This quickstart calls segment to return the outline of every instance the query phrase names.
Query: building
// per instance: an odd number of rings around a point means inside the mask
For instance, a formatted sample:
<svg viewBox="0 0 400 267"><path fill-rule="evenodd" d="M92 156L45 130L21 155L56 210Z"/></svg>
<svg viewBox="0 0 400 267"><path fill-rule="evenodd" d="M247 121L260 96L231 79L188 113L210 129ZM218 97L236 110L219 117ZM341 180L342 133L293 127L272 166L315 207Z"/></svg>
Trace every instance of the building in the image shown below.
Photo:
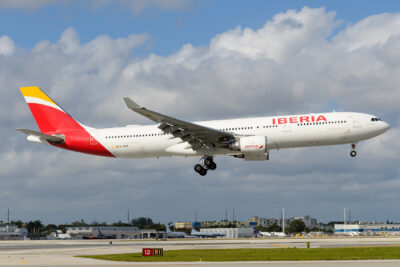
<svg viewBox="0 0 400 267"><path fill-rule="evenodd" d="M306 228L310 229L314 228L318 228L320 226L317 223L317 219L312 217L308 215L304 216L298 216L293 218L292 220L300 220L304 222Z"/></svg>
<svg viewBox="0 0 400 267"><path fill-rule="evenodd" d="M136 227L122 227L106 226L102 226L94 227L89 226L85 227L68 227L66 233L67 234L74 238L97 238L103 236L107 236L112 237L118 239L136 239L143 238L142 232ZM149 229L146 233L151 232Z"/></svg>
<svg viewBox="0 0 400 267"><path fill-rule="evenodd" d="M267 228L268 227L272 225L277 225L281 227L282 227L282 218L259 218L258 216L254 216L248 221L256 223L256 226L259 226ZM289 225L292 219L285 219L285 227L287 228Z"/></svg>
<svg viewBox="0 0 400 267"><path fill-rule="evenodd" d="M248 227L246 228L206 228L200 229L200 232L215 233L225 233L225 237L224 235L223 238L233 239L238 238L247 238L252 237L254 236L253 232L253 228Z"/></svg>
<svg viewBox="0 0 400 267"><path fill-rule="evenodd" d="M28 232L26 228L18 228L16 225L0 224L0 240L22 240L27 238Z"/></svg>
<svg viewBox="0 0 400 267"><path fill-rule="evenodd" d="M361 235L369 236L374 235L400 235L400 224L371 224L365 223L367 224L335 224L334 227L334 234L337 235L348 235L352 236Z"/></svg>
<svg viewBox="0 0 400 267"><path fill-rule="evenodd" d="M236 221L230 221L224 220L222 221L207 221L201 222L201 227L204 228L223 228L242 227L250 227L250 222Z"/></svg>
<svg viewBox="0 0 400 267"><path fill-rule="evenodd" d="M175 225L175 229L192 229L192 222L175 222L174 227Z"/></svg>

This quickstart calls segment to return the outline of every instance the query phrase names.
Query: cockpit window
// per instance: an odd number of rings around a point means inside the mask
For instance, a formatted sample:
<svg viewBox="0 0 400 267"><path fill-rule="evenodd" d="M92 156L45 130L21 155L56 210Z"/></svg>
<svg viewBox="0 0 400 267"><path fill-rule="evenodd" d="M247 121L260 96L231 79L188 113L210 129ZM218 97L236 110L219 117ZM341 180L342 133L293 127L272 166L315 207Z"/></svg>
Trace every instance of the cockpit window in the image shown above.
<svg viewBox="0 0 400 267"><path fill-rule="evenodd" d="M379 118L371 118L371 121L381 121L381 119Z"/></svg>

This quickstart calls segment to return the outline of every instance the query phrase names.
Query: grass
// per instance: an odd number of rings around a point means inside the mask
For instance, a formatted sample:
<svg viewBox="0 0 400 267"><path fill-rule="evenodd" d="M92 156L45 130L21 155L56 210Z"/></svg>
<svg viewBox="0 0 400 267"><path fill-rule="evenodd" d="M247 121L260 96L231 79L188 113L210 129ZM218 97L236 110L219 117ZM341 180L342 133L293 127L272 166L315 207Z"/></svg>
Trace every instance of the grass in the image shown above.
<svg viewBox="0 0 400 267"><path fill-rule="evenodd" d="M265 249L203 249L181 250L174 250L164 251L164 256L158 257L144 257L139 253L100 255L83 255L78 257L115 261L138 262L172 262L185 261L189 262L194 261L213 261L217 262L226 261L301 261L324 260L361 260L384 259L400 259L400 247L351 247L349 248L287 248Z"/></svg>

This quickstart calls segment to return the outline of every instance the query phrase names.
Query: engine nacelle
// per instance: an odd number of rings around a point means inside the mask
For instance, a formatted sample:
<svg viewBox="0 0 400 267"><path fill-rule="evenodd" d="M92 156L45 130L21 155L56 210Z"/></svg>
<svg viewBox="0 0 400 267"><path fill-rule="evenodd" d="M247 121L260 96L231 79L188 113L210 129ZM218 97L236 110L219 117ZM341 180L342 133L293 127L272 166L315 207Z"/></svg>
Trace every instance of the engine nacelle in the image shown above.
<svg viewBox="0 0 400 267"><path fill-rule="evenodd" d="M232 143L229 147L232 150L243 152L243 153L245 160L268 160L269 157L268 153L267 142L267 137L265 136L250 136L248 137L243 137L239 139Z"/></svg>

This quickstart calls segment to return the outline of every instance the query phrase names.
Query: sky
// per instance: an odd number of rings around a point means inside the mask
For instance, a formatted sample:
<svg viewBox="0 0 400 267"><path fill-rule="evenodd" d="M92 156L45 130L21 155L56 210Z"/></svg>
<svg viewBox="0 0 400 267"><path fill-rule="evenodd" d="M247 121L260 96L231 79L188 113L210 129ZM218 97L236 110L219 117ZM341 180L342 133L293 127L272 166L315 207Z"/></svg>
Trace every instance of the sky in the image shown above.
<svg viewBox="0 0 400 267"><path fill-rule="evenodd" d="M310 215L323 222L343 219L343 208L349 209L354 220L400 221L400 164L400 107L400 4L396 1L260 1L122 0L77 1L69 0L2 0L0 4L0 165L0 220L6 220L8 207L11 211L11 218L26 221L39 219L46 223L66 223L82 219L86 221L126 221L128 208L132 217L150 217L157 222L192 221L196 210L198 220L224 220L226 208L230 219L234 208L236 219L247 220L252 216L279 217L283 207L287 217ZM349 158L350 145L291 149L271 151L270 161L248 162L230 157L216 158L217 170L201 177L192 169L198 158L112 159L85 155L28 142L25 137L12 128L38 129L18 87L33 85L40 87L78 121L93 127L111 127L132 124L152 124L149 120L134 113L125 106L123 97L128 96L143 105L165 114L189 121L314 112L345 111L362 112L377 115L390 124L392 128L382 136L357 144L357 158Z"/></svg>

